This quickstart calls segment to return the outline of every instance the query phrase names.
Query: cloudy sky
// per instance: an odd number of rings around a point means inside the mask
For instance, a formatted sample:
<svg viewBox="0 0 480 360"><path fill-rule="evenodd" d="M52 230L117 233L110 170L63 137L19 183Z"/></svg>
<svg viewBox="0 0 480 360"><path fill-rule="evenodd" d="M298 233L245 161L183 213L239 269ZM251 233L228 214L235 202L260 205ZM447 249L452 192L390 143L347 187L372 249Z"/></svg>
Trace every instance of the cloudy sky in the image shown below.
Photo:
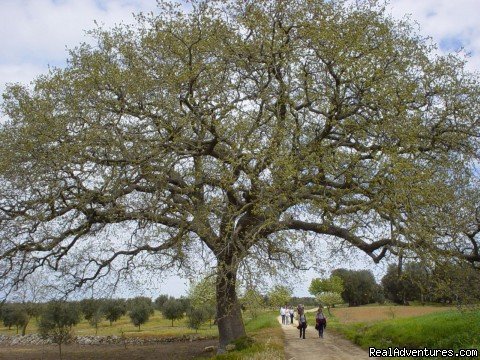
<svg viewBox="0 0 480 360"><path fill-rule="evenodd" d="M94 28L94 20L108 26L120 22L133 22L132 13L154 11L156 6L155 0L0 0L0 90L3 90L6 82L28 82L37 75L46 72L48 65L62 66L67 56L66 49L73 47L86 39L84 30ZM480 70L480 18L477 10L480 0L391 0L388 8L393 15L399 17L409 13L412 20L417 21L423 34L430 35L442 51L455 51L462 47L470 54L469 69Z"/></svg>
<svg viewBox="0 0 480 360"><path fill-rule="evenodd" d="M0 92L3 92L6 83L13 82L27 83L36 76L46 72L49 66L62 66L67 56L66 48L72 48L86 39L84 30L93 28L95 19L98 23L108 26L121 22L129 23L134 21L131 13L155 11L156 0L0 0ZM409 14L411 20L417 22L422 34L431 36L438 45L440 52L458 51L461 47L470 55L468 68L473 71L480 71L480 17L478 13L479 0L391 0L387 10L397 18ZM185 286L171 278L162 290L176 296L181 295L185 290ZM304 289L297 289L297 295L306 295L309 280Z"/></svg>

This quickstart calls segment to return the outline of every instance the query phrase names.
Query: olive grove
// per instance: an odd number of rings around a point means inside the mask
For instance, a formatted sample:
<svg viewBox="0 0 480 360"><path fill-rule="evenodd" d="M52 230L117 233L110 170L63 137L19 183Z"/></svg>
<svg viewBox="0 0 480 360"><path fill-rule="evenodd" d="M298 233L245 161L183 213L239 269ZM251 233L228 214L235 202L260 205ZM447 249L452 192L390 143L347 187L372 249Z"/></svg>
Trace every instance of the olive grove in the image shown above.
<svg viewBox="0 0 480 360"><path fill-rule="evenodd" d="M477 266L480 262L475 174L478 145L480 104L478 78L465 70L463 59L455 55L442 56L406 21L394 21L375 0L354 5L343 1L295 0L223 1L194 1L186 7L160 2L157 14L137 15L137 26L120 25L111 29L98 28L90 32L95 44L81 44L69 53L68 64L34 80L31 86L11 85L5 90L2 111L7 120L0 129L0 287L9 290L40 268L49 268L67 282L66 292L86 286L112 273L123 273L146 264L157 270L173 268L186 269L205 253L215 259L217 315L221 347L245 334L237 292L238 276L280 261L285 266L304 267L317 247L326 242L339 249L357 249L377 262L391 256L436 258L455 257Z"/></svg>

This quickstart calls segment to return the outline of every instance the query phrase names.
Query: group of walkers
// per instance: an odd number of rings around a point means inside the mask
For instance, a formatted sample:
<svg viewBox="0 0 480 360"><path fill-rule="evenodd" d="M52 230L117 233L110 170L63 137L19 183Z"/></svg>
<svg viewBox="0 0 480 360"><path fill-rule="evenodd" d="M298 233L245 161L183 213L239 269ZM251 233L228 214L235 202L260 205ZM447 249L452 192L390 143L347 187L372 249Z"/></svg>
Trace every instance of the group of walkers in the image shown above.
<svg viewBox="0 0 480 360"><path fill-rule="evenodd" d="M300 331L300 338L305 340L305 331L307 327L307 317L305 313L304 307L301 303L297 307L298 325L297 327ZM326 318L323 312L323 308L320 306L317 311L315 318L315 328L318 332L320 338L323 338L324 329L326 328ZM288 319L290 316L290 324L293 324L294 310L292 306L281 306L280 313L282 320L282 325L289 325Z"/></svg>
<svg viewBox="0 0 480 360"><path fill-rule="evenodd" d="M280 310L280 314L282 319L282 324L284 325L293 324L294 315L294 311L293 306L289 306L285 305L286 306L282 306ZM289 323L289 319L290 317L290 321Z"/></svg>

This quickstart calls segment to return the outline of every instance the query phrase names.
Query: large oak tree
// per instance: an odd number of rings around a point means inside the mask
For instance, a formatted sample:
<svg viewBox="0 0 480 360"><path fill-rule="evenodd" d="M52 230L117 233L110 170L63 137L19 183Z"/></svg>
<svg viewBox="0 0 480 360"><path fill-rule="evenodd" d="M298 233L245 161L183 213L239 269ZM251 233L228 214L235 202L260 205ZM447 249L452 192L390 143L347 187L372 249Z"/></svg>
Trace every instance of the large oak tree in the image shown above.
<svg viewBox="0 0 480 360"><path fill-rule="evenodd" d="M138 15L138 25L92 30L95 45L83 44L70 52L68 65L37 78L31 87L11 85L4 94L3 110L8 119L0 129L0 268L3 288L10 287L41 266L57 270L77 288L114 270L122 270L151 255L163 268L175 263L188 267L191 251L205 245L216 260L217 313L221 348L245 333L235 287L239 268L248 258L285 259L295 234L317 234L341 247L359 249L377 262L389 254L436 254L460 257L478 265L480 258L475 217L459 196L470 190L472 162L477 153L480 105L477 78L465 71L464 61L456 55L437 56L429 41L418 36L407 22L391 20L373 0L354 6L342 1L299 0L285 1L262 0L256 1L233 0L226 2L207 1L190 3L187 9L160 3L157 15ZM288 260L301 267L301 255Z"/></svg>

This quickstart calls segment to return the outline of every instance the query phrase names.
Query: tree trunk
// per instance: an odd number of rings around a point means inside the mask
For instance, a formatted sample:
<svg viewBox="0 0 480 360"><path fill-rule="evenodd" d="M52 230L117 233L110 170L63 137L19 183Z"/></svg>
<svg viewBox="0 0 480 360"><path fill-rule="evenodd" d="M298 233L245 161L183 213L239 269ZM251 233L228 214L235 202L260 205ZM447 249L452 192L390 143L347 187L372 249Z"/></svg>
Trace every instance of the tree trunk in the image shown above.
<svg viewBox="0 0 480 360"><path fill-rule="evenodd" d="M26 334L26 329L28 325L29 322L26 322L22 327L22 336L25 336Z"/></svg>
<svg viewBox="0 0 480 360"><path fill-rule="evenodd" d="M246 335L245 329L242 317L241 309L236 292L236 286L237 266L231 261L224 261L223 259L219 261L216 285L217 313L217 321L219 332L219 344L218 353L224 353L226 345L237 339Z"/></svg>

